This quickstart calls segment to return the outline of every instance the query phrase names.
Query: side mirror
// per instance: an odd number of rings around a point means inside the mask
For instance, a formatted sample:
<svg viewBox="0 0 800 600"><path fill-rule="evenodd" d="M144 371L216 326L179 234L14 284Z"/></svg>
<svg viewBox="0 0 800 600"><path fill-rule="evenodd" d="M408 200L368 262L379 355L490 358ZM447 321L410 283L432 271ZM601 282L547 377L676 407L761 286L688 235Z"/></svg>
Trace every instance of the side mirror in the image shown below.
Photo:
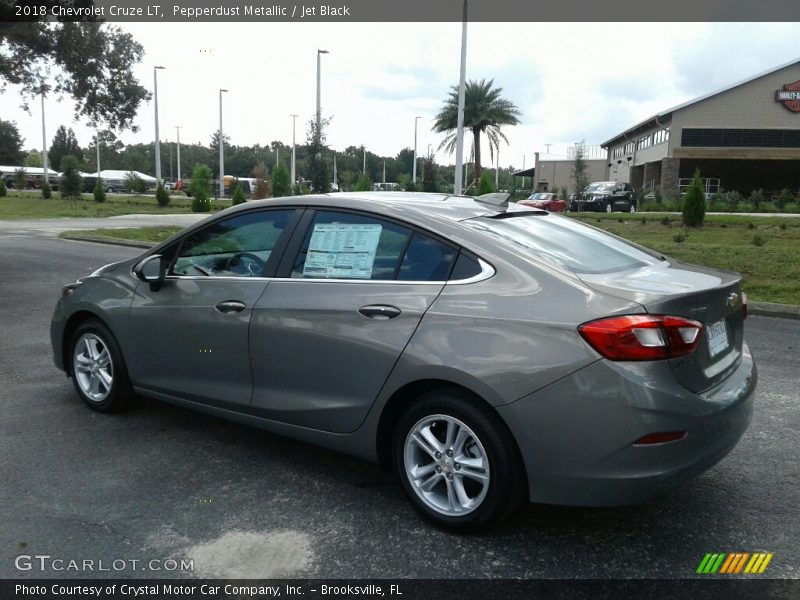
<svg viewBox="0 0 800 600"><path fill-rule="evenodd" d="M134 267L133 271L137 278L149 284L151 291L158 291L163 284L165 277L166 262L163 256L157 254L149 256Z"/></svg>

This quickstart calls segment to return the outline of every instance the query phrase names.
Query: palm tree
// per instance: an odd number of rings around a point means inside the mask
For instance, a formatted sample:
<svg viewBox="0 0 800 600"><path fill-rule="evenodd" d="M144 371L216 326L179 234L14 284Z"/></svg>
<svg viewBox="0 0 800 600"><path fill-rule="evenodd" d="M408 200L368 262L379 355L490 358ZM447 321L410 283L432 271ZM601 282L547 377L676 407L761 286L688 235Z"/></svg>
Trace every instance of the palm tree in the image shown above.
<svg viewBox="0 0 800 600"><path fill-rule="evenodd" d="M519 125L520 110L511 102L501 97L502 88L493 88L493 79L488 81L483 79L479 82L474 80L466 82L465 91L464 126L473 132L473 150L475 157L475 179L479 180L481 173L480 135L485 132L489 141L491 159L501 140L508 142L500 127L504 125ZM449 133L439 146L452 154L456 144L458 104L458 87L454 86L436 118L433 130L437 132Z"/></svg>

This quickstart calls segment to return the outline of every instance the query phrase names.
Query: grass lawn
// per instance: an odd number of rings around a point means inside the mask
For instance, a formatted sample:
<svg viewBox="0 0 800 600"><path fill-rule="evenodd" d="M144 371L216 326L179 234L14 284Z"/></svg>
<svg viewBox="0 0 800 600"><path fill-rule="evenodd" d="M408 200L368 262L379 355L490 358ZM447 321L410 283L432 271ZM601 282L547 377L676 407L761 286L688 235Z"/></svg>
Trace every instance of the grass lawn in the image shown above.
<svg viewBox="0 0 800 600"><path fill-rule="evenodd" d="M81 200L74 202L62 200L56 192L50 200L44 200L38 192L24 192L9 190L8 196L0 198L0 219L29 219L75 217L104 217L131 214L170 214L191 212L191 199L184 196L172 196L168 206L160 207L153 196L107 194L106 203L98 203L94 201L91 194L83 194ZM230 206L230 200L212 200L212 213Z"/></svg>
<svg viewBox="0 0 800 600"><path fill-rule="evenodd" d="M128 228L106 228L90 230L79 230L62 232L59 237L66 238L70 238L74 236L83 237L104 238L151 242L156 243L160 242L175 234L183 229L183 227L173 226L158 226L156 227Z"/></svg>
<svg viewBox="0 0 800 600"><path fill-rule="evenodd" d="M668 256L688 262L740 272L744 275L744 288L750 300L800 305L800 218L788 217L751 217L732 215L708 215L703 226L698 228L682 227L680 215L659 215L651 213L639 213L634 215L570 213L572 217L653 249Z"/></svg>
<svg viewBox="0 0 800 600"><path fill-rule="evenodd" d="M745 276L744 286L750 300L800 305L800 218L784 217L748 217L732 215L707 216L704 226L697 228L682 228L680 215L634 214L583 214L569 213L572 217L643 245L669 256L688 262L740 272ZM66 233L160 242L180 229L175 227L153 227L137 229L106 229Z"/></svg>

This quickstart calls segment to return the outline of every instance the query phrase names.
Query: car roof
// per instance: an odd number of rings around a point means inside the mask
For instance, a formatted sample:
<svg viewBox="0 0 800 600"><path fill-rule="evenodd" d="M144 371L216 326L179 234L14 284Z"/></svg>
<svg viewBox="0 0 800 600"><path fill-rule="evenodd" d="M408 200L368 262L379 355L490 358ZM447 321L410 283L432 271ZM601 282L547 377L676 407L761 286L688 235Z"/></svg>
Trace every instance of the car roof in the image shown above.
<svg viewBox="0 0 800 600"><path fill-rule="evenodd" d="M343 192L315 195L308 195L274 198L245 202L228 211L250 209L261 206L302 206L326 208L345 208L396 215L415 220L424 220L431 217L437 217L457 221L507 212L526 211L536 210L522 206L518 206L514 203L499 206L482 201L470 196L459 196L436 193L376 191L372 192Z"/></svg>

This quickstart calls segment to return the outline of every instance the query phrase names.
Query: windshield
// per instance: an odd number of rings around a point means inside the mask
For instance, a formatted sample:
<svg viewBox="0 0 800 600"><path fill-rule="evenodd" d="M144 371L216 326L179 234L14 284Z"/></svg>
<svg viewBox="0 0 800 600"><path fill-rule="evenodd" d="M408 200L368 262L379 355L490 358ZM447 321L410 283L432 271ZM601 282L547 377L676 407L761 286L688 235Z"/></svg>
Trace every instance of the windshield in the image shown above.
<svg viewBox="0 0 800 600"><path fill-rule="evenodd" d="M546 200L550 199L551 194L547 193L535 193L530 196L529 199L534 200Z"/></svg>
<svg viewBox="0 0 800 600"><path fill-rule="evenodd" d="M496 218L481 217L464 221L465 224L492 237L521 248L537 257L554 262L572 272L589 274L622 271L659 263L656 257L613 236L568 218L551 215L544 217L538 215L530 216L519 213L510 218Z"/></svg>
<svg viewBox="0 0 800 600"><path fill-rule="evenodd" d="M614 187L614 183L596 183L588 186L585 190L585 192L607 192L612 191Z"/></svg>

